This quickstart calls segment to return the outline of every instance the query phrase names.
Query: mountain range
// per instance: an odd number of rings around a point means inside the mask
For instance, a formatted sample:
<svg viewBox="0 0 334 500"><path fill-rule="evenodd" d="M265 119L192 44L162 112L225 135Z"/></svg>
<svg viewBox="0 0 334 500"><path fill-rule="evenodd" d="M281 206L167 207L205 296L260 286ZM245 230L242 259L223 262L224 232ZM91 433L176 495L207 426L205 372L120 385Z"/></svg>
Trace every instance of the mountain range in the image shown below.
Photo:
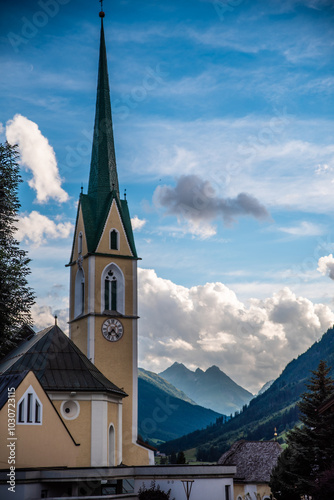
<svg viewBox="0 0 334 500"><path fill-rule="evenodd" d="M306 391L306 385L311 375L311 371L317 370L320 361L324 359L331 368L330 376L334 377L334 329L331 328L303 354L289 363L278 378L274 381L266 391L252 399L248 405L243 407L242 411L233 418L227 421L221 418L217 419L216 423L204 429L193 432L173 441L165 443L160 447L161 451L168 452L197 448L197 457L201 460L216 460L236 441L240 439L253 440L269 440L274 438L274 431L276 427L279 437L279 441L283 441L287 430L291 429L299 420L299 413L296 405L302 393Z"/></svg>
<svg viewBox="0 0 334 500"><path fill-rule="evenodd" d="M174 364L158 375L163 378L185 393L193 400L200 405L226 415L229 415L238 411L253 398L253 394L243 388L235 382L216 366L212 366L205 371L199 368L194 371L189 370L184 364L175 362Z"/></svg>
<svg viewBox="0 0 334 500"><path fill-rule="evenodd" d="M165 441L177 438L183 435L198 429L202 429L216 422L217 418L224 418L221 414L210 409L201 406L197 404L185 394L181 391L155 373L139 368L138 375L138 430L141 438L154 445L158 444Z"/></svg>

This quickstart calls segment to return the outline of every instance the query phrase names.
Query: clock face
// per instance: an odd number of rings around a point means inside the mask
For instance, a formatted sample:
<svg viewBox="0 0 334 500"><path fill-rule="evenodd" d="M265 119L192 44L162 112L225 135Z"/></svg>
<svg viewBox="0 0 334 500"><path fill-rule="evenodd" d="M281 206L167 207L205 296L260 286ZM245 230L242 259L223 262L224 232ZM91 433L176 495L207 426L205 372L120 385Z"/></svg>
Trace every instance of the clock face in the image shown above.
<svg viewBox="0 0 334 500"><path fill-rule="evenodd" d="M102 333L105 338L109 341L114 342L120 340L120 339L123 335L123 326L121 322L116 319L108 319L103 322L102 327Z"/></svg>

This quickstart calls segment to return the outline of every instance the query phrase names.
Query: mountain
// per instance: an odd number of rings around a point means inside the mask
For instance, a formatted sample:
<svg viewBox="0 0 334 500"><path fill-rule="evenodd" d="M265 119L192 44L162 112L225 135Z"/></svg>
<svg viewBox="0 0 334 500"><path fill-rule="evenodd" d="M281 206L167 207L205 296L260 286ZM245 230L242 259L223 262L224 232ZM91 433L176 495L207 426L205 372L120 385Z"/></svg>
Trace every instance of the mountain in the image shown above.
<svg viewBox="0 0 334 500"><path fill-rule="evenodd" d="M174 364L159 374L163 378L184 392L197 403L202 406L227 415L239 410L253 398L252 394L237 384L216 366L213 366L204 371L199 368L194 372L190 370L181 363L174 362Z"/></svg>
<svg viewBox="0 0 334 500"><path fill-rule="evenodd" d="M141 437L154 445L160 442L177 438L183 435L198 429L202 429L215 422L217 418L225 418L221 414L201 406L197 404L181 391L177 389L171 384L156 374L139 368L138 377L138 430Z"/></svg>
<svg viewBox="0 0 334 500"><path fill-rule="evenodd" d="M218 419L216 423L206 429L194 432L174 441L166 443L161 447L161 451L167 452L197 448L199 460L205 460L209 456L216 460L236 441L240 439L251 440L269 440L273 438L275 426L279 436L279 440L283 439L286 431L292 428L299 420L298 409L296 405L302 393L306 391L306 385L311 375L310 371L317 370L320 361L324 359L331 368L330 374L334 379L334 328L327 331L320 340L315 343L304 353L289 363L282 373L266 391L252 399L247 407L235 417L226 422Z"/></svg>
<svg viewBox="0 0 334 500"><path fill-rule="evenodd" d="M274 382L276 380L272 379L274 380L271 380L265 383L262 387L258 392L256 395L257 396L264 393Z"/></svg>

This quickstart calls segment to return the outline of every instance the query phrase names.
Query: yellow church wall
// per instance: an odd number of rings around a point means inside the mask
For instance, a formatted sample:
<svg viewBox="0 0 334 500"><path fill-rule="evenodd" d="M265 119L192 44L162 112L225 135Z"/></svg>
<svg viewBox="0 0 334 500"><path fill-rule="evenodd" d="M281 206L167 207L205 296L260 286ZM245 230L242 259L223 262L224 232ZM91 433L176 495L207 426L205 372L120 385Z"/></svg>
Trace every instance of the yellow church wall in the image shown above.
<svg viewBox="0 0 334 500"><path fill-rule="evenodd" d="M81 231L83 235L82 242L82 251L81 253L83 256L87 254L88 250L85 232L83 218L81 206L80 206L79 210L77 226L75 232L73 260L77 259L79 255L78 248L78 237L80 233Z"/></svg>
<svg viewBox="0 0 334 500"><path fill-rule="evenodd" d="M76 443L80 444L80 454L76 462L76 466L81 467L86 467L90 466L91 454L91 401L79 400L73 399L80 405L80 411L78 417L72 420L65 419L61 413L61 406L63 401L67 401L69 398L64 397L64 400L53 400L53 403L57 410L61 418L76 442Z"/></svg>
<svg viewBox="0 0 334 500"><path fill-rule="evenodd" d="M79 319L70 325L70 338L82 352L87 356L87 317L84 317Z"/></svg>
<svg viewBox="0 0 334 500"><path fill-rule="evenodd" d="M108 430L110 425L114 426L115 436L114 440L115 458L115 465L119 465L118 456L119 458L119 434L120 430L122 427L122 422L119 422L119 404L109 402L108 405Z"/></svg>
<svg viewBox="0 0 334 500"><path fill-rule="evenodd" d="M123 422L125 429L132 425L132 405L133 379L133 366L132 362L133 356L132 319L120 318L123 325L124 333L120 340L116 342L110 342L103 337L101 329L105 317L95 317L96 324L95 335L95 363L98 369L110 380L120 388L123 388L126 393L130 396L123 400L124 409Z"/></svg>
<svg viewBox="0 0 334 500"><path fill-rule="evenodd" d="M34 467L46 467L65 466L72 467L76 465L80 447L75 444L64 426L55 409L33 373L29 372L16 390L15 399L17 404L31 384L42 405L42 425L22 424L16 423L15 432L15 468ZM8 406L7 402L0 412L0 423L2 443L7 442L0 447L0 468L9 468L8 460L9 452L7 437Z"/></svg>
<svg viewBox="0 0 334 500"><path fill-rule="evenodd" d="M113 200L107 220L104 228L103 233L97 248L95 252L102 253L109 253L122 255L127 256L132 256L132 253L126 238L125 233L115 200ZM119 249L117 250L113 249L112 251L110 248L110 244L109 235L111 229L116 229L119 234Z"/></svg>

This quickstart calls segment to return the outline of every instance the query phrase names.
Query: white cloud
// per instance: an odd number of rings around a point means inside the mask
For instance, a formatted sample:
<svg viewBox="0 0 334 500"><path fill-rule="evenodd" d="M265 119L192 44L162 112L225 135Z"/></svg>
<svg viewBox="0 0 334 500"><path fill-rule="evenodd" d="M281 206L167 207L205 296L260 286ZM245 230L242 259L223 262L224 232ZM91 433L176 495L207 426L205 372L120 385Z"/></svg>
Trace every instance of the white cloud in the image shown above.
<svg viewBox="0 0 334 500"><path fill-rule="evenodd" d="M49 306L44 305L40 306L38 304L34 304L31 311L32 313L33 325L35 330L39 331L55 324L55 314L57 317L57 324L67 335L68 331L68 309L53 309Z"/></svg>
<svg viewBox="0 0 334 500"><path fill-rule="evenodd" d="M46 243L51 239L64 239L70 236L73 229L73 224L69 222L63 222L56 223L45 216L36 211L34 211L27 215L20 214L17 224L17 228L18 228L16 236L18 240L32 243L36 247Z"/></svg>
<svg viewBox="0 0 334 500"><path fill-rule="evenodd" d="M146 223L147 221L144 219L139 219L137 215L135 215L131 220L132 229L135 231L140 231Z"/></svg>
<svg viewBox="0 0 334 500"><path fill-rule="evenodd" d="M59 202L64 202L68 200L68 194L62 189L60 176L54 151L47 138L43 136L36 123L17 113L13 119L8 121L6 125L6 136L9 143L18 145L22 164L33 173L32 179L28 182L29 186L35 190L37 195L37 201L40 203L46 203L49 199L53 199Z"/></svg>
<svg viewBox="0 0 334 500"><path fill-rule="evenodd" d="M277 377L289 361L303 352L323 334L334 323L334 314L327 305L313 303L308 299L296 295L287 287L262 300L251 299L248 306L239 300L236 294L222 283L217 282L188 288L158 277L153 270L139 269L140 338L139 347L141 367L160 372L175 361L182 362L189 366L197 366L204 369L214 364L218 366L238 383L253 392L257 391L263 383Z"/></svg>
<svg viewBox="0 0 334 500"><path fill-rule="evenodd" d="M329 275L330 279L334 280L334 259L332 253L327 256L321 257L318 262L318 269L316 269L324 275Z"/></svg>
<svg viewBox="0 0 334 500"><path fill-rule="evenodd" d="M299 225L287 227L278 227L279 231L287 233L292 235L299 236L315 236L324 234L325 229L320 225L318 224L311 223L306 221L302 221Z"/></svg>

